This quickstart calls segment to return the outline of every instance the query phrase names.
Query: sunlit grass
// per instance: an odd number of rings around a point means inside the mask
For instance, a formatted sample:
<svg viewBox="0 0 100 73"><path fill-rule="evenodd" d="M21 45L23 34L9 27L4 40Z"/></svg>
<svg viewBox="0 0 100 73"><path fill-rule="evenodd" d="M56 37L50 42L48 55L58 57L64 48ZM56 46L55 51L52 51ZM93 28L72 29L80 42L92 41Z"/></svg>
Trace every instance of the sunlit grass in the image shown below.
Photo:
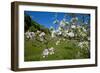
<svg viewBox="0 0 100 73"><path fill-rule="evenodd" d="M50 40L48 44L48 48L53 47L55 48L55 54L51 55L47 55L49 56L45 58L42 57L42 53L45 48L45 44L44 46L43 42L39 42L36 40L25 40L25 45L24 43L25 49L24 57L25 55L24 60L27 61L35 61L50 60L62 60L67 59L65 60L74 59L80 59L89 58L89 54L86 50L82 50L79 46L78 48L78 41L76 40L71 39L73 40L67 40L69 39L64 40L61 38L60 37L61 40L59 44L57 45L55 44L58 39L59 41L59 38L55 38L51 40ZM49 37L48 39L50 39Z"/></svg>

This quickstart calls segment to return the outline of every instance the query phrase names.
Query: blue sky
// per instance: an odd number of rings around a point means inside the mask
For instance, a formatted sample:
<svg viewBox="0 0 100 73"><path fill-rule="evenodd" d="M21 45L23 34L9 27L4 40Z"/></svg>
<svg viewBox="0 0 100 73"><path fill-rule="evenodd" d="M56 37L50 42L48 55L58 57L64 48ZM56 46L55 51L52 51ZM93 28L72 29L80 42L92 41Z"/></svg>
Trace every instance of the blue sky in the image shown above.
<svg viewBox="0 0 100 73"><path fill-rule="evenodd" d="M57 18L60 22L64 17L65 13L60 13L62 12L56 13L58 12L46 12L32 11L24 11L24 13L30 16L31 16L32 20L34 20L40 24L46 26L44 27L50 28L51 26L55 27L55 25L53 23L56 18L55 16L57 13ZM70 21L72 17L69 16L70 13L66 13L66 21ZM77 13L77 17L80 19L82 19L82 15L90 15L88 14L83 14L79 15L79 13ZM85 18L85 22L89 21L90 20L90 16L86 16Z"/></svg>

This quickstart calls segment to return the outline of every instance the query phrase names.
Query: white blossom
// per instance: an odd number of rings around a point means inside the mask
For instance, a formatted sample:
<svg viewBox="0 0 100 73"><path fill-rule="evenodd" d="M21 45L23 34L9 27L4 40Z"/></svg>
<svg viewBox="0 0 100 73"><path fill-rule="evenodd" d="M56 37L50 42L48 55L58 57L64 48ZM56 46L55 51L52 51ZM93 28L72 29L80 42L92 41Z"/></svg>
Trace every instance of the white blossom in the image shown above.
<svg viewBox="0 0 100 73"><path fill-rule="evenodd" d="M69 22L66 22L66 24L69 24Z"/></svg>
<svg viewBox="0 0 100 73"><path fill-rule="evenodd" d="M68 36L72 38L73 37L75 36L73 32L70 32L66 34L68 35Z"/></svg>
<svg viewBox="0 0 100 73"><path fill-rule="evenodd" d="M88 42L86 41L82 41L84 42L79 42L78 46L81 48L86 47L88 47Z"/></svg>
<svg viewBox="0 0 100 73"><path fill-rule="evenodd" d="M50 50L49 51L50 55L54 54L54 48L52 47L48 49Z"/></svg>
<svg viewBox="0 0 100 73"><path fill-rule="evenodd" d="M44 39L45 34L46 33L42 32L39 34L40 40L41 41L45 40Z"/></svg>
<svg viewBox="0 0 100 73"><path fill-rule="evenodd" d="M56 36L55 33L56 33L54 29L51 33L51 36L52 38Z"/></svg>
<svg viewBox="0 0 100 73"><path fill-rule="evenodd" d="M43 32L39 34L39 37L41 37L45 36L45 33Z"/></svg>
<svg viewBox="0 0 100 73"><path fill-rule="evenodd" d="M84 32L88 32L87 31L84 27L82 28Z"/></svg>
<svg viewBox="0 0 100 73"><path fill-rule="evenodd" d="M87 34L81 31L80 34L82 37L86 37L87 35Z"/></svg>
<svg viewBox="0 0 100 73"><path fill-rule="evenodd" d="M37 33L40 33L39 29L38 31L37 29Z"/></svg>
<svg viewBox="0 0 100 73"><path fill-rule="evenodd" d="M60 27L58 27L58 30L61 31L63 29Z"/></svg>
<svg viewBox="0 0 100 73"><path fill-rule="evenodd" d="M48 49L44 49L42 54L44 59L46 57L49 55L49 50Z"/></svg>
<svg viewBox="0 0 100 73"><path fill-rule="evenodd" d="M62 21L64 20L60 21L60 27L64 27L66 25L64 21Z"/></svg>
<svg viewBox="0 0 100 73"><path fill-rule="evenodd" d="M63 33L59 30L57 30L56 33L57 35L61 35Z"/></svg>
<svg viewBox="0 0 100 73"><path fill-rule="evenodd" d="M62 35L65 37L67 36L68 32L68 30L64 30L66 31L63 31Z"/></svg>
<svg viewBox="0 0 100 73"><path fill-rule="evenodd" d="M59 39L56 43L57 46L60 42L60 41Z"/></svg>
<svg viewBox="0 0 100 73"><path fill-rule="evenodd" d="M40 37L40 40L41 42L45 40L44 39L43 37Z"/></svg>
<svg viewBox="0 0 100 73"><path fill-rule="evenodd" d="M52 23L55 24L59 23L59 21L57 19Z"/></svg>
<svg viewBox="0 0 100 73"><path fill-rule="evenodd" d="M31 37L28 35L26 35L26 38L29 39Z"/></svg>
<svg viewBox="0 0 100 73"><path fill-rule="evenodd" d="M81 42L77 45L81 48L83 48L83 42Z"/></svg>
<svg viewBox="0 0 100 73"><path fill-rule="evenodd" d="M71 28L76 28L76 26L74 25L72 25Z"/></svg>
<svg viewBox="0 0 100 73"><path fill-rule="evenodd" d="M29 32L29 31L25 33L27 39L34 39L35 35L35 33L33 32Z"/></svg>
<svg viewBox="0 0 100 73"><path fill-rule="evenodd" d="M31 34L30 38L33 39L35 37L35 33L34 32L30 32L30 36Z"/></svg>

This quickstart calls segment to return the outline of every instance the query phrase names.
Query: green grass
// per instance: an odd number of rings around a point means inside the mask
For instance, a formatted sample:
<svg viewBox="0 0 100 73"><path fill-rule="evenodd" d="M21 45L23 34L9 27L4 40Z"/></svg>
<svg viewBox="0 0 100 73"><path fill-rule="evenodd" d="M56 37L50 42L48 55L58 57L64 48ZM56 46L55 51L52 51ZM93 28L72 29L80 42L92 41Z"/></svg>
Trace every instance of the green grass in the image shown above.
<svg viewBox="0 0 100 73"><path fill-rule="evenodd" d="M60 37L61 41L58 45L55 44L58 39L59 41L59 38L56 38L52 39L50 42L49 40L49 44L48 47L51 48L49 47L54 47L55 49L55 54L51 55L47 56L49 57L44 58L42 57L42 53L46 46L42 43L44 42L39 42L36 40L25 40L24 47L25 45L24 56L24 60L27 61L36 61L51 60L62 60L67 59L65 60L76 59L82 59L89 58L89 53L85 50L84 50L79 47L78 46L78 41L76 40L70 40L66 39L65 41L61 39ZM50 39L49 37L48 39Z"/></svg>

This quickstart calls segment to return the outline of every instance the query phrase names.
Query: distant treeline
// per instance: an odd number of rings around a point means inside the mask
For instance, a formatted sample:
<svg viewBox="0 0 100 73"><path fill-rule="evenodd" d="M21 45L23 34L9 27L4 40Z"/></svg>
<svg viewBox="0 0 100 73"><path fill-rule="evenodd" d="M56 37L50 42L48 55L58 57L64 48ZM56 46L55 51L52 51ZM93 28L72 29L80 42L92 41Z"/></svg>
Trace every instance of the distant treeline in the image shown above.
<svg viewBox="0 0 100 73"><path fill-rule="evenodd" d="M49 29L35 21L31 19L31 17L29 15L25 14L24 17L24 31L27 32L25 31L36 32L38 30L46 33L50 33Z"/></svg>

